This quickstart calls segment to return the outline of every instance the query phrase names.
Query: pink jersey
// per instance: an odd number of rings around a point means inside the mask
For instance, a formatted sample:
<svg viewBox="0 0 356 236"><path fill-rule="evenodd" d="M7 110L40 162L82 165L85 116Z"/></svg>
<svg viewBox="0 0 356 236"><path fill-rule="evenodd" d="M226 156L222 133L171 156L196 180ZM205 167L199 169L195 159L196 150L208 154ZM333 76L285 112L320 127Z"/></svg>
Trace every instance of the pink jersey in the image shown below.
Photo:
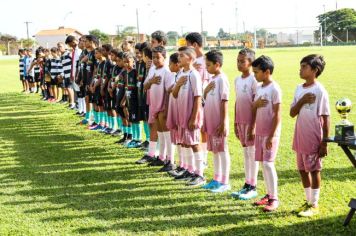
<svg viewBox="0 0 356 236"><path fill-rule="evenodd" d="M199 73L201 77L203 89L208 84L210 77L207 71L206 66L205 57L203 56L196 58L196 60L194 64L194 66Z"/></svg>
<svg viewBox="0 0 356 236"><path fill-rule="evenodd" d="M216 131L219 125L223 122L226 122L226 126L227 132L229 129L229 123L227 118L225 121L222 120L221 108L223 99L224 100L228 101L229 97L229 84L228 79L225 74L222 73L214 77L211 77L210 83L215 82L215 88L209 91L206 96L204 108L204 131L206 131L208 135L216 135Z"/></svg>
<svg viewBox="0 0 356 236"><path fill-rule="evenodd" d="M173 84L174 82L174 78L172 74L168 68L164 66L164 67L154 69L150 78L148 78L148 81L155 77L159 76L161 79L160 84L152 84L149 91L150 95L150 101L149 108L151 112L152 110L152 114L156 114L159 112L164 111L167 105L168 99L168 92L170 88Z"/></svg>
<svg viewBox="0 0 356 236"><path fill-rule="evenodd" d="M261 136L269 136L271 133L273 124L273 120L272 120L274 113L273 109L273 105L281 103L281 97L282 95L280 87L275 81L273 81L266 86L262 86L262 84L257 86L255 100L259 99L261 97L264 99L268 100L267 106L258 108L256 114L256 135ZM280 123L275 133L275 136L280 136L281 126Z"/></svg>
<svg viewBox="0 0 356 236"><path fill-rule="evenodd" d="M178 114L177 99L173 97L172 92L169 97L168 107L167 116L167 120L166 124L168 129L177 129L177 120ZM179 74L179 71L176 75L176 73L172 73L173 79L175 84L177 78Z"/></svg>
<svg viewBox="0 0 356 236"><path fill-rule="evenodd" d="M235 91L236 95L235 106L235 124L251 124L252 120L252 103L256 94L256 88L258 83L253 74L250 74L247 78L237 77L235 80Z"/></svg>
<svg viewBox="0 0 356 236"><path fill-rule="evenodd" d="M151 66L148 71L145 82L144 83L144 84L147 83L148 80L153 77L153 72L155 71L155 67L153 63L152 62ZM147 90L146 97L146 104L149 105L150 105L150 94L149 90Z"/></svg>
<svg viewBox="0 0 356 236"><path fill-rule="evenodd" d="M178 125L182 128L187 129L189 120L191 116L193 110L194 98L202 96L202 83L201 78L197 70L193 69L185 72L183 71L178 75L177 80L178 81L180 77L186 76L188 78L185 84L182 86L180 88L177 99L178 117ZM203 119L202 108L201 106L198 110L198 120L195 128L201 128Z"/></svg>
<svg viewBox="0 0 356 236"><path fill-rule="evenodd" d="M304 104L301 108L298 115L296 123L295 128L293 143L293 150L300 154L305 154L309 155L313 154L318 153L322 139L323 134L322 129L322 115L330 116L330 111L328 94L324 87L318 82L315 82L314 84L308 87L303 87L303 85L298 85L295 94L293 102L291 105L292 108L306 93L313 93L316 97L315 103L309 104Z"/></svg>

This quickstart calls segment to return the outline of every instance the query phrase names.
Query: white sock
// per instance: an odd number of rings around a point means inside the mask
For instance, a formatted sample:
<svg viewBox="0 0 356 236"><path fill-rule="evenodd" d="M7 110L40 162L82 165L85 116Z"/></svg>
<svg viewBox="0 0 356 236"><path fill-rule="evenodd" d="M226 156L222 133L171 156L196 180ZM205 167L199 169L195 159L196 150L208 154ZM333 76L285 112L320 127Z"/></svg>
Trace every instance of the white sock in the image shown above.
<svg viewBox="0 0 356 236"><path fill-rule="evenodd" d="M200 175L198 176L203 176L204 169L203 154L200 150L199 152L194 152L195 171L195 174Z"/></svg>
<svg viewBox="0 0 356 236"><path fill-rule="evenodd" d="M82 106L80 98L78 98L78 112L81 113L82 111Z"/></svg>
<svg viewBox="0 0 356 236"><path fill-rule="evenodd" d="M164 137L167 150L167 156L168 160L170 160L173 165L174 162L174 156L175 146L176 145L172 144L171 140L170 131L166 132L163 132Z"/></svg>
<svg viewBox="0 0 356 236"><path fill-rule="evenodd" d="M278 186L278 179L275 167L274 162L265 162L264 160L263 164L263 168L266 169L267 180L269 183L269 188L270 186L269 193L273 199L278 199L277 184Z"/></svg>
<svg viewBox="0 0 356 236"><path fill-rule="evenodd" d="M188 165L188 171L192 173L194 173L196 168L195 167L195 162L194 153L192 148L187 148L186 151L186 158Z"/></svg>
<svg viewBox="0 0 356 236"><path fill-rule="evenodd" d="M184 147L181 147L182 159L183 164L183 168L187 170L188 168L189 162L188 158L189 156L188 149Z"/></svg>
<svg viewBox="0 0 356 236"><path fill-rule="evenodd" d="M159 148L159 157L162 161L166 160L167 153L166 144L164 136L164 133L162 132L157 132L158 136Z"/></svg>
<svg viewBox="0 0 356 236"><path fill-rule="evenodd" d="M315 207L319 206L318 205L320 191L320 187L319 189L311 189L311 204Z"/></svg>
<svg viewBox="0 0 356 236"><path fill-rule="evenodd" d="M204 143L199 144L201 145L201 147L203 155L203 161L206 166L207 164L208 151L207 148L207 144L206 142Z"/></svg>
<svg viewBox="0 0 356 236"><path fill-rule="evenodd" d="M227 184L229 183L230 165L230 156L228 152L219 152L219 155L221 160L222 178L222 184ZM226 150L228 150L227 148Z"/></svg>
<svg viewBox="0 0 356 236"><path fill-rule="evenodd" d="M86 105L85 98L82 98L82 102L83 112L86 113L87 112L86 109Z"/></svg>
<svg viewBox="0 0 356 236"><path fill-rule="evenodd" d="M181 145L176 145L177 154L179 162L179 166L182 167L183 167L183 165L182 161L183 161L182 155L181 151L182 153L181 149Z"/></svg>
<svg viewBox="0 0 356 236"><path fill-rule="evenodd" d="M157 144L157 142L151 141L149 141L149 144L148 151L147 155L153 158L155 155Z"/></svg>
<svg viewBox="0 0 356 236"><path fill-rule="evenodd" d="M214 153L213 158L214 167L213 165L214 173L214 180L219 181L217 182L221 182L222 173L221 164L221 159L218 153Z"/></svg>
<svg viewBox="0 0 356 236"><path fill-rule="evenodd" d="M259 167L259 162L257 161L255 161L255 146L251 146L247 147L247 152L249 159L250 174L249 172L250 180L250 184L254 186L257 186L258 171Z"/></svg>
<svg viewBox="0 0 356 236"><path fill-rule="evenodd" d="M251 180L250 174L251 170L250 172L250 163L248 151L247 147L243 147L244 159L244 163L245 179L245 183L250 184L250 178Z"/></svg>
<svg viewBox="0 0 356 236"><path fill-rule="evenodd" d="M310 203L312 202L311 195L311 187L307 187L309 188L304 188L305 193L307 202Z"/></svg>
<svg viewBox="0 0 356 236"><path fill-rule="evenodd" d="M267 194L270 194L270 184L268 180L268 175L266 169L266 167L265 169L263 165L262 171L265 184L266 190L267 190Z"/></svg>

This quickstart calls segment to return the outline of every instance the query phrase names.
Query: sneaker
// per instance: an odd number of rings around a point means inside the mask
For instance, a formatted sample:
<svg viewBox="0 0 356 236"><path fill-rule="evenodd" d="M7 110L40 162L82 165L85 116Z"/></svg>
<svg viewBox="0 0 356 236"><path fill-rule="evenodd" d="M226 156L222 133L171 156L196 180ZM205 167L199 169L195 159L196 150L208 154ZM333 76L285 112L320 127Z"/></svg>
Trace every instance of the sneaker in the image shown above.
<svg viewBox="0 0 356 236"><path fill-rule="evenodd" d="M93 131L101 130L103 127L99 125L92 125L92 127L91 125L89 129Z"/></svg>
<svg viewBox="0 0 356 236"><path fill-rule="evenodd" d="M110 132L109 132L105 134L111 135L115 133L116 132L118 131L114 129L111 129Z"/></svg>
<svg viewBox="0 0 356 236"><path fill-rule="evenodd" d="M216 187L219 183L219 182L215 180L211 180L209 183L202 186L203 189L215 189Z"/></svg>
<svg viewBox="0 0 356 236"><path fill-rule="evenodd" d="M114 143L118 144L122 144L126 142L127 138L128 137L124 137L119 140Z"/></svg>
<svg viewBox="0 0 356 236"><path fill-rule="evenodd" d="M129 143L128 143L126 147L129 148L134 148L136 144L137 141L135 140L133 140Z"/></svg>
<svg viewBox="0 0 356 236"><path fill-rule="evenodd" d="M254 201L254 205L259 206L263 205L267 205L268 204L269 196L267 193L264 197L259 200L255 202Z"/></svg>
<svg viewBox="0 0 356 236"><path fill-rule="evenodd" d="M143 164L151 162L154 158L147 155L144 155L143 157L135 162L137 164Z"/></svg>
<svg viewBox="0 0 356 236"><path fill-rule="evenodd" d="M315 215L319 214L319 208L317 206L315 207L311 205L308 205L308 206L305 210L298 213L298 216L301 217L311 217Z"/></svg>
<svg viewBox="0 0 356 236"><path fill-rule="evenodd" d="M142 143L142 148L148 148L149 144L149 140L148 142L147 140Z"/></svg>
<svg viewBox="0 0 356 236"><path fill-rule="evenodd" d="M84 119L78 123L76 124L81 125L87 125L88 123L89 122L85 119Z"/></svg>
<svg viewBox="0 0 356 236"><path fill-rule="evenodd" d="M269 199L267 204L263 209L263 211L267 212L271 212L276 210L277 209L279 205L279 201L276 199Z"/></svg>
<svg viewBox="0 0 356 236"><path fill-rule="evenodd" d="M157 157L156 159L149 164L147 165L150 166L164 166L165 162L160 159Z"/></svg>
<svg viewBox="0 0 356 236"><path fill-rule="evenodd" d="M190 181L195 175L191 173L187 170L186 169L183 173L183 174L180 175L175 177L174 179L178 181Z"/></svg>
<svg viewBox="0 0 356 236"><path fill-rule="evenodd" d="M132 142L134 140L130 139L127 138L123 144L123 146L128 147L128 144Z"/></svg>
<svg viewBox="0 0 356 236"><path fill-rule="evenodd" d="M175 164L172 164L169 160L162 168L157 171L160 172L167 172L175 169Z"/></svg>
<svg viewBox="0 0 356 236"><path fill-rule="evenodd" d="M206 179L203 177L199 175L194 175L194 177L185 184L188 186L195 187L204 185L205 183L206 185Z"/></svg>
<svg viewBox="0 0 356 236"><path fill-rule="evenodd" d="M122 131L120 130L116 130L113 134L112 132L112 136L115 137L122 135Z"/></svg>
<svg viewBox="0 0 356 236"><path fill-rule="evenodd" d="M179 166L175 169L167 172L171 177L174 177L182 175L185 171L185 169Z"/></svg>
<svg viewBox="0 0 356 236"><path fill-rule="evenodd" d="M306 200L303 205L296 209L291 212L293 213L297 213L298 214L303 211L304 211L309 208L310 205Z"/></svg>
<svg viewBox="0 0 356 236"><path fill-rule="evenodd" d="M247 188L249 189L246 189L245 193L240 194L239 197L240 200L249 200L253 198L256 198L258 195L257 191L255 186L251 186L251 185Z"/></svg>
<svg viewBox="0 0 356 236"><path fill-rule="evenodd" d="M240 195L246 192L246 191L249 187L250 185L246 183L244 185L239 191L235 192L234 192L230 195L235 198L239 198Z"/></svg>
<svg viewBox="0 0 356 236"><path fill-rule="evenodd" d="M97 127L99 125L95 123L94 123L90 125L89 124L88 129L90 129L90 130Z"/></svg>
<svg viewBox="0 0 356 236"><path fill-rule="evenodd" d="M220 184L220 186L218 188L212 189L211 190L212 193L221 193L231 190L231 186L228 184Z"/></svg>

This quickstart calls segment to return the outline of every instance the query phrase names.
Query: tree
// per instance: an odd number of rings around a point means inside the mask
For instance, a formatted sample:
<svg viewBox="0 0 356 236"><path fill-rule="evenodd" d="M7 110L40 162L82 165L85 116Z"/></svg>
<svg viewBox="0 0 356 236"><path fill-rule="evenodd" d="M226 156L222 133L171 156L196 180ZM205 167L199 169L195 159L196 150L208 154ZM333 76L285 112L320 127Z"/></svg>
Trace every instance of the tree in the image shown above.
<svg viewBox="0 0 356 236"><path fill-rule="evenodd" d="M127 37L128 36L130 36L135 37L136 33L136 27L132 26L128 26L124 28L124 29L120 31L119 25L117 28L117 35L116 40L121 41Z"/></svg>
<svg viewBox="0 0 356 236"><path fill-rule="evenodd" d="M10 55L10 45L12 42L16 42L17 40L16 36L8 35L10 34L1 34L0 32L0 42L3 46L3 49L5 46L7 55Z"/></svg>
<svg viewBox="0 0 356 236"><path fill-rule="evenodd" d="M175 46L177 43L177 39L178 41L179 36L178 32L174 31L168 31L167 34L168 41L168 45L173 46Z"/></svg>
<svg viewBox="0 0 356 236"><path fill-rule="evenodd" d="M318 16L317 17L320 25L323 29L323 33L326 32L326 35L333 35L333 41L346 41L347 38L352 41L356 40L356 11L351 8L345 8L338 10L327 12ZM316 31L315 34L319 35Z"/></svg>
<svg viewBox="0 0 356 236"><path fill-rule="evenodd" d="M21 39L20 38L19 43L23 46L21 47L28 48L32 47L35 43L36 42L32 39Z"/></svg>
<svg viewBox="0 0 356 236"><path fill-rule="evenodd" d="M109 41L109 37L108 34L105 33L100 31L99 29L92 29L94 30L90 30L89 33L90 34L95 36L100 42L101 43L107 43Z"/></svg>

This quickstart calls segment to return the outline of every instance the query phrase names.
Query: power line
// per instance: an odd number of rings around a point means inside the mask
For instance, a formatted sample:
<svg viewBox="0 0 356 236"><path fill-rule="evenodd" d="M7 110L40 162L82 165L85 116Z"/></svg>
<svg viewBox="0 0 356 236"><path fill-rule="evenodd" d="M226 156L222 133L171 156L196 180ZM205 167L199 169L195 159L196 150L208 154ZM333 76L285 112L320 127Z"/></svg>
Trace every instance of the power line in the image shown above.
<svg viewBox="0 0 356 236"><path fill-rule="evenodd" d="M26 24L27 38L28 41L29 39L29 24L33 22L25 21L24 23Z"/></svg>

